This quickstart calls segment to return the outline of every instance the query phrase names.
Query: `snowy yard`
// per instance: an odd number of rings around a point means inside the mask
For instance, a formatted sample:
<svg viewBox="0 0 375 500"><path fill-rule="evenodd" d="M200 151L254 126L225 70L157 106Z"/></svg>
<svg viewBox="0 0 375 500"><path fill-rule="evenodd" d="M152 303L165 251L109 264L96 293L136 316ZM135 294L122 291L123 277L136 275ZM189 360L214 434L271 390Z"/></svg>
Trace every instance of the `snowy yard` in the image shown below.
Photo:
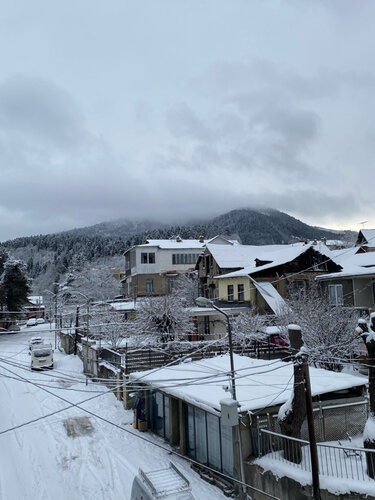
<svg viewBox="0 0 375 500"><path fill-rule="evenodd" d="M54 345L54 335L49 330L49 324L29 328L24 327L20 333L0 336L0 399L0 452L1 456L0 483L0 500L107 500L130 499L132 482L140 467L149 470L166 466L172 460L190 481L196 500L217 500L226 498L221 491L205 482L191 469L189 463L139 438L140 433L132 428L132 411L126 411L105 386L90 383L86 386L79 358L55 351L55 370L31 373L28 346L30 338L38 334ZM127 432L101 420L76 407L68 408L70 403L76 404L95 396L99 396L82 404L83 408L125 428ZM151 434L143 433L142 437L165 446L163 441ZM8 432L7 429L22 426Z"/></svg>

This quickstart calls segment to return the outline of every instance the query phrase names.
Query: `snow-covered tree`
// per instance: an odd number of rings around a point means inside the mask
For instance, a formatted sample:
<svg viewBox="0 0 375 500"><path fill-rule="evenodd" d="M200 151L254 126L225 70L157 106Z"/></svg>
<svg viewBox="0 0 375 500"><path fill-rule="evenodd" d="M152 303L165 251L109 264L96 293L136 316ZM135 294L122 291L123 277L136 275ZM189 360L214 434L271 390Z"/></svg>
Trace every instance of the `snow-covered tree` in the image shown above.
<svg viewBox="0 0 375 500"><path fill-rule="evenodd" d="M286 332L288 323L298 324L301 328L304 344L308 351L310 363L335 371L342 370L342 360L352 357L358 350L358 343L353 335L358 315L354 310L340 306L331 306L326 295L322 291L318 284L314 282L310 286L308 290L302 289L292 294L287 303L282 320Z"/></svg>
<svg viewBox="0 0 375 500"><path fill-rule="evenodd" d="M259 341L266 340L267 336L264 332L264 321L260 315L256 314L251 311L245 313L241 313L231 319L233 342L237 344L247 344L252 341Z"/></svg>
<svg viewBox="0 0 375 500"><path fill-rule="evenodd" d="M104 341L109 343L113 349L117 349L119 346L123 338L129 337L129 330L123 314L112 310L108 307L102 307L93 310L90 315L90 325L89 327L90 335L100 338Z"/></svg>
<svg viewBox="0 0 375 500"><path fill-rule="evenodd" d="M164 296L143 298L139 303L135 320L131 322L133 331L139 335L150 335L157 341L165 342L169 340L174 340L178 338L184 338L193 331L193 323L192 318L187 308L183 297L177 291Z"/></svg>
<svg viewBox="0 0 375 500"><path fill-rule="evenodd" d="M375 313L371 313L369 322L362 318L358 320L358 326L356 329L356 335L361 337L366 346L368 353L369 385L369 401L370 409L368 418L365 427L363 436L364 442L364 446L366 449L375 450ZM367 470L368 475L375 480L375 454L371 452L366 454Z"/></svg>
<svg viewBox="0 0 375 500"><path fill-rule="evenodd" d="M0 276L1 276L4 270L5 262L8 260L9 256L7 252L4 247L0 245Z"/></svg>
<svg viewBox="0 0 375 500"><path fill-rule="evenodd" d="M184 300L187 306L196 306L195 300L198 296L198 276L197 272L192 272L186 274L184 273L180 275L177 281L176 286L176 291L183 301Z"/></svg>
<svg viewBox="0 0 375 500"><path fill-rule="evenodd" d="M3 272L0 281L0 294L2 302L5 303L9 311L19 311L28 301L27 297L30 292L30 286L26 271L26 265L21 261L12 259L8 259L5 263Z"/></svg>
<svg viewBox="0 0 375 500"><path fill-rule="evenodd" d="M83 267L75 268L70 269L60 287L64 291L67 296L69 293L74 297L74 291L80 292L91 299L96 300L106 300L111 299L122 293L121 285L110 273L108 266L97 264L94 266L87 262Z"/></svg>

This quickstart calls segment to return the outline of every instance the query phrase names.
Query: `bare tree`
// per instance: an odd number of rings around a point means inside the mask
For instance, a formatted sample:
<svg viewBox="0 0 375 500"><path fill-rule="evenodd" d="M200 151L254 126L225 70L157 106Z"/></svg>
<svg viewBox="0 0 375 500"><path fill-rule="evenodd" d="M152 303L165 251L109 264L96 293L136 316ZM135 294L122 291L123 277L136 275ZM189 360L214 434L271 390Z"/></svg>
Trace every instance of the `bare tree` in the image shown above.
<svg viewBox="0 0 375 500"><path fill-rule="evenodd" d="M129 336L129 329L127 326L127 322L124 318L124 315L118 312L112 310L108 307L102 307L91 312L90 317L90 325L89 330L91 335L94 337L100 338L109 343L113 349L117 349L120 345L122 340L128 336Z"/></svg>
<svg viewBox="0 0 375 500"><path fill-rule="evenodd" d="M176 293L180 296L182 300L184 300L187 306L196 306L195 300L198 296L198 275L196 271L185 274L184 273L180 275L177 281L176 288Z"/></svg>
<svg viewBox="0 0 375 500"><path fill-rule="evenodd" d="M232 330L233 338L233 342L239 344L247 344L252 341L262 341L267 339L267 335L264 331L264 321L261 316L251 311L245 313L241 313L231 319Z"/></svg>
<svg viewBox="0 0 375 500"><path fill-rule="evenodd" d="M308 289L302 289L293 293L287 303L282 320L286 334L288 324L293 322L301 326L304 344L309 353L309 360L316 366L320 366L333 371L340 371L342 367L342 361L346 358L351 358L358 350L358 344L353 336L353 332L356 326L358 315L355 310L341 306L334 306L330 305L327 297L321 290L318 284L313 282Z"/></svg>
<svg viewBox="0 0 375 500"><path fill-rule="evenodd" d="M150 335L157 341L165 342L179 338L184 338L193 331L193 326L192 318L187 308L183 296L177 291L164 296L146 298L139 301L139 306L136 313L136 319L131 322L134 333L138 335Z"/></svg>

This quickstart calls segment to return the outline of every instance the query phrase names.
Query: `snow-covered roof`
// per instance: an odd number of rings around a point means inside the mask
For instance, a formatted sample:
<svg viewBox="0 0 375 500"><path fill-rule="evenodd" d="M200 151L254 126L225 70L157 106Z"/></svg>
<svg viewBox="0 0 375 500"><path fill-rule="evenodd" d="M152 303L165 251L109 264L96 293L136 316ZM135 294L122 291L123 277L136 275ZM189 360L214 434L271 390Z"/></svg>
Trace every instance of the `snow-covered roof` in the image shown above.
<svg viewBox="0 0 375 500"><path fill-rule="evenodd" d="M288 307L284 300L273 285L269 282L258 282L250 278L252 282L258 291L262 296L273 312L277 315L281 315L285 313Z"/></svg>
<svg viewBox="0 0 375 500"><path fill-rule="evenodd" d="M193 307L189 307L188 309L190 313L194 316L202 316L217 315L221 315L218 311L211 307L207 307L195 306ZM230 315L233 314L237 314L241 312L246 312L250 310L250 307L244 306L236 306L232 307L220 307L220 309L224 311Z"/></svg>
<svg viewBox="0 0 375 500"><path fill-rule="evenodd" d="M28 301L32 304L38 306L42 304L43 304L43 296L28 296Z"/></svg>
<svg viewBox="0 0 375 500"><path fill-rule="evenodd" d="M142 383L146 383L162 390L166 393L209 411L220 412L220 401L228 396L223 387L229 384L230 376L230 361L229 354L187 363L183 363L155 370L144 371L130 374L129 379L135 382L140 377ZM241 412L254 410L284 403L290 398L293 384L293 364L280 361L269 361L241 356L234 354L234 364L236 372L236 390ZM311 367L310 371L311 387L313 396L365 385L366 379L344 373L339 373Z"/></svg>
<svg viewBox="0 0 375 500"><path fill-rule="evenodd" d="M215 277L219 279L248 276L255 273L281 265L285 264L292 261L304 253L310 248L312 248L328 258L331 258L331 252L328 247L321 242L314 243L310 242L308 243L297 243L289 245L269 246L274 248L267 251L267 247L257 247L260 249L257 253L255 258L266 261L271 261L271 262L257 267L255 261L241 270Z"/></svg>
<svg viewBox="0 0 375 500"><path fill-rule="evenodd" d="M136 308L135 301L133 300L129 301L117 302L114 302L110 303L110 306L116 311L130 311L135 309Z"/></svg>
<svg viewBox="0 0 375 500"><path fill-rule="evenodd" d="M266 245L262 246L250 245L242 245L238 244L232 245L220 245L207 243L207 248L210 252L217 263L222 269L229 268L243 268L255 264L255 258L264 258L266 261L266 255L281 249L285 249L289 245Z"/></svg>
<svg viewBox="0 0 375 500"><path fill-rule="evenodd" d="M369 246L375 246L375 229L363 229L359 232L362 233L362 234Z"/></svg>
<svg viewBox="0 0 375 500"><path fill-rule="evenodd" d="M208 240L207 239L206 245L209 244L215 244L228 245L232 246L235 245L240 245L240 244L238 240L232 240L220 235L216 235L216 236Z"/></svg>
<svg viewBox="0 0 375 500"><path fill-rule="evenodd" d="M199 241L201 240L196 240L190 239L178 241L175 239L163 239L153 240L149 239L151 240L147 240L147 243L134 246L137 248L143 248L156 247L162 249L192 249L203 249L206 244Z"/></svg>
<svg viewBox="0 0 375 500"><path fill-rule="evenodd" d="M375 266L370 267L350 266L346 266L344 271L317 276L316 280L323 280L336 279L358 277L375 277Z"/></svg>
<svg viewBox="0 0 375 500"><path fill-rule="evenodd" d="M338 272L323 275L316 278L322 280L336 278L353 277L360 276L358 277L373 276L375 273L375 252L357 253L359 247L352 247L351 249L332 251L332 260L341 266L342 270Z"/></svg>

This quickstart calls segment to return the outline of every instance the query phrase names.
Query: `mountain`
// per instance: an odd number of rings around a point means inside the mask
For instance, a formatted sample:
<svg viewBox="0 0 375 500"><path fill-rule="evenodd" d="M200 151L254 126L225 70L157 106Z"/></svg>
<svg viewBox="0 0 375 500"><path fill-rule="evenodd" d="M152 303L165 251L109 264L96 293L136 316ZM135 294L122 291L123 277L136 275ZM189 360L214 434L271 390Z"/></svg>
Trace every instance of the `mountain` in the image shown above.
<svg viewBox="0 0 375 500"><path fill-rule="evenodd" d="M30 276L33 280L33 291L40 293L54 282L60 282L68 270L86 265L100 265L110 267L123 267L123 254L126 249L133 245L145 242L147 238L156 239L167 239L180 235L183 239L196 238L202 235L207 239L219 234L238 239L244 244L285 244L302 239L319 239L325 237L329 239L342 239L354 241L355 234L351 232L340 233L308 225L284 212L268 209L238 209L209 220L189 222L184 225L174 225L170 226L155 221L120 219L91 226L53 234L19 238L4 242L3 245L11 255L25 261Z"/></svg>

